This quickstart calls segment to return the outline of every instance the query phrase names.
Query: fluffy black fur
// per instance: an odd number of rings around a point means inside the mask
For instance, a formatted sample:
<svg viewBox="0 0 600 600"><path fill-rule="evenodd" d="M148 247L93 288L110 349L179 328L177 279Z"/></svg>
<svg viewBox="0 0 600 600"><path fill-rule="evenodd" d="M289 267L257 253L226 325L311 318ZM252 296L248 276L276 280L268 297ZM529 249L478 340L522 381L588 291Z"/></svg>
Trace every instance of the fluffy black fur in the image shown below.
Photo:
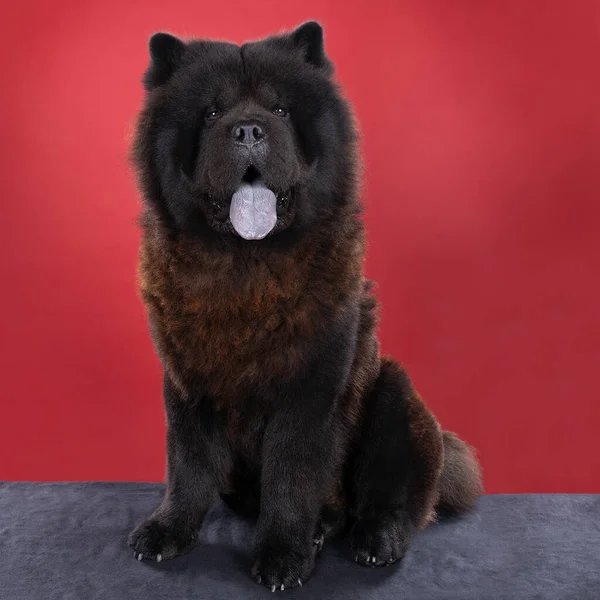
<svg viewBox="0 0 600 600"><path fill-rule="evenodd" d="M219 495L237 511L258 516L252 571L254 579L274 590L298 586L309 578L324 539L349 527L354 560L368 566L387 565L403 557L412 534L435 518L436 506L451 510L469 510L482 490L478 465L466 444L441 429L421 400L403 369L395 361L380 357L376 335L377 305L363 272L364 236L359 195L356 138L350 111L332 79L333 68L324 51L322 30L317 23L306 23L291 33L240 46L221 42L183 41L167 34L155 34L150 41L151 64L145 76L146 104L140 118L134 151L144 202L139 280L154 342L164 368L168 466L166 497L152 516L132 532L128 541L139 559L163 560L193 548L206 511ZM277 224L264 240L248 242L237 235L228 216L231 197L242 181L260 177L277 196ZM256 141L245 144L240 127L249 127Z"/></svg>

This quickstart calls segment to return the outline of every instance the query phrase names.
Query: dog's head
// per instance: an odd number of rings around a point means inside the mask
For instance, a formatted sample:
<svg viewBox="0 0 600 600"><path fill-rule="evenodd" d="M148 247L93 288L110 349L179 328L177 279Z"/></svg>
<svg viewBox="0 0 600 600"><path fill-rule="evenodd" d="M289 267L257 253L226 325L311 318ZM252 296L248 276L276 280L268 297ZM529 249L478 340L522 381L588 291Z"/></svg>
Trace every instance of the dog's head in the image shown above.
<svg viewBox="0 0 600 600"><path fill-rule="evenodd" d="M275 237L283 232L313 226L321 216L331 216L354 189L355 135L348 109L331 78L332 67L324 51L322 28L317 23L309 22L289 33L242 45L211 41L184 41L165 33L154 34L150 40L151 63L144 77L146 104L139 123L134 151L145 198L169 226L193 234L252 240Z"/></svg>

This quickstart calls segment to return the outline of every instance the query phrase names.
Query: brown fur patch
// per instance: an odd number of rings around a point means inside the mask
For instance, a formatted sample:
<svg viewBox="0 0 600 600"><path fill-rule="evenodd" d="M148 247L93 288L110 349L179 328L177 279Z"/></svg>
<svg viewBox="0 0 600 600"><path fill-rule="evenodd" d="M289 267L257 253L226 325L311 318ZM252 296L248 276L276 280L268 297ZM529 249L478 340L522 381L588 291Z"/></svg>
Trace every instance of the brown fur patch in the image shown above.
<svg viewBox="0 0 600 600"><path fill-rule="evenodd" d="M174 237L162 225L158 217L148 208L145 216L139 270L142 297L147 309L157 350L169 375L182 392L200 381L206 393L221 403L229 404L249 395L260 395L276 381L294 376L303 368L307 348L314 334L340 315L354 295L363 294L363 227L358 214L348 220L343 236L337 236L334 243L326 233L307 234L297 245L285 252L270 250L267 264L258 247L254 253L248 246L240 253L207 251L200 240L182 235Z"/></svg>

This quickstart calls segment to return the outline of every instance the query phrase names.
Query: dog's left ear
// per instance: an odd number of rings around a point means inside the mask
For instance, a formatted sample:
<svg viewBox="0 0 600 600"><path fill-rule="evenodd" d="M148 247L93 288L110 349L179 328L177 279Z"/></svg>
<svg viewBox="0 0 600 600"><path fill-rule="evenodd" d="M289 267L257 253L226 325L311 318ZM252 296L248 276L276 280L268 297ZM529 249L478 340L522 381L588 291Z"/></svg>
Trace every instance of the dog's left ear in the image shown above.
<svg viewBox="0 0 600 600"><path fill-rule="evenodd" d="M314 21L310 21L301 25L292 32L291 37L293 43L295 47L299 48L303 51L306 62L320 69L322 69L328 74L333 73L333 66L326 56L324 49L324 41L323 30L320 24Z"/></svg>

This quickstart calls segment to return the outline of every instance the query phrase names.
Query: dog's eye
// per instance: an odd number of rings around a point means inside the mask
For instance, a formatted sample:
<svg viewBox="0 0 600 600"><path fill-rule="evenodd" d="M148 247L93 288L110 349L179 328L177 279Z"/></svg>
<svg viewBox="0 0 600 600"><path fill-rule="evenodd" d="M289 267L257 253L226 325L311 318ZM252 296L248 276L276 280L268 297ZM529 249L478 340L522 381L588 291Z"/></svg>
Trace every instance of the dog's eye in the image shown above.
<svg viewBox="0 0 600 600"><path fill-rule="evenodd" d="M287 116L288 112L287 110L281 107L276 107L271 111L277 116L283 117Z"/></svg>
<svg viewBox="0 0 600 600"><path fill-rule="evenodd" d="M220 112L215 108L211 108L206 111L205 115L205 119L208 121L212 121L218 119L220 116Z"/></svg>

